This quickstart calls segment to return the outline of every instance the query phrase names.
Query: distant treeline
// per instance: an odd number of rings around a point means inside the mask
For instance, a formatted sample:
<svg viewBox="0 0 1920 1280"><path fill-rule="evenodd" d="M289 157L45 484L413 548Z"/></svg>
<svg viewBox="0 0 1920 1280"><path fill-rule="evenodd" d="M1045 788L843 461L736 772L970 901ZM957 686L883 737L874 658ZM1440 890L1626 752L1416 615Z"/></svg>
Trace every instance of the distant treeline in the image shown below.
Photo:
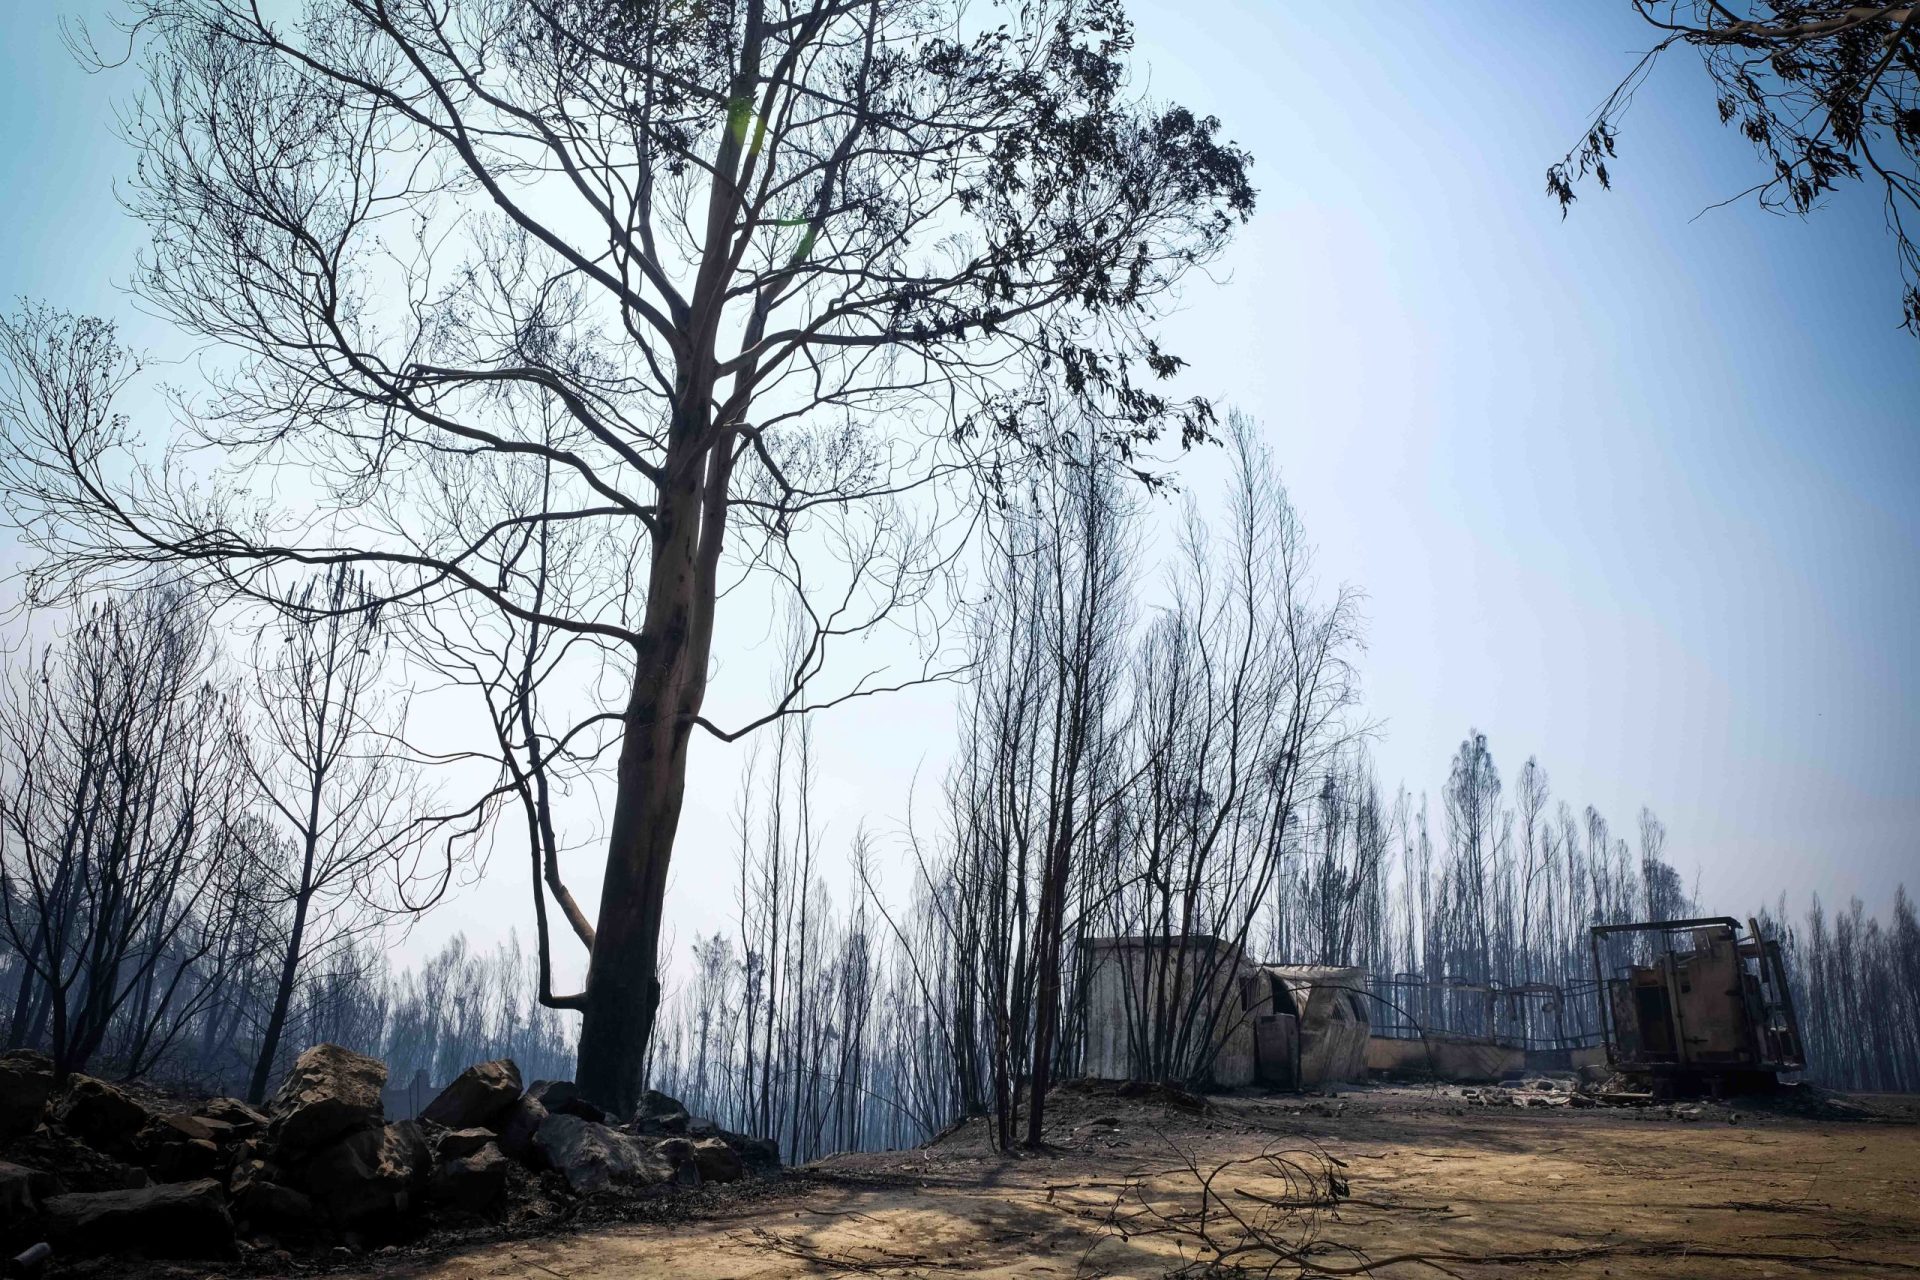
<svg viewBox="0 0 1920 1280"><path fill-rule="evenodd" d="M383 951L389 925L436 897L442 872L429 862L415 778L387 746L391 718L378 713L383 629L350 575L334 573L300 597L307 614L268 620L240 660L224 653L210 618L192 596L162 583L102 598L48 644L12 656L0 685L0 1032L7 1046L45 1049L62 1072L152 1078L259 1098L305 1045L331 1039L387 1057L397 1082L422 1069L438 1081L491 1051L512 1052L529 1071L568 1075L572 1052L562 1016L535 1003L517 940L478 955L458 941L413 973L393 975Z"/></svg>
<svg viewBox="0 0 1920 1280"><path fill-rule="evenodd" d="M1644 808L1624 838L1597 809L1554 799L1546 769L1532 757L1505 780L1486 736L1471 732L1456 751L1437 799L1381 792L1366 750L1351 667L1359 642L1352 595L1317 593L1300 524L1267 461L1243 428L1232 439L1238 474L1213 526L1189 512L1161 590L1150 601L1136 570L1141 516L1109 474L1092 464L1011 502L988 597L975 611L974 679L961 700L958 745L935 812L906 823L906 901L877 892L838 903L820 878L809 730L782 732L750 776L739 810L740 934L696 940L691 971L670 993L651 1068L657 1082L735 1125L777 1133L795 1154L911 1141L964 1114L988 1114L1007 1143L1035 1120L1025 1096L1040 1064L1051 1080L1078 1074L1085 1037L1087 940L1101 935L1218 935L1256 959L1364 966L1374 977L1376 1019L1546 1042L1589 1041L1597 1029L1591 925L1749 912L1752 903L1699 902L1669 858L1665 826ZM1782 907L1753 913L1786 950L1814 1079L1842 1088L1920 1088L1920 937L1904 890L1886 927L1853 910L1830 927L1816 905L1803 928ZM1212 1009L1143 1007L1130 1014L1137 1073L1187 1082L1207 1075ZM852 859L861 885L884 860L863 832ZM1628 958L1624 943L1601 956L1609 966Z"/></svg>
<svg viewBox="0 0 1920 1280"><path fill-rule="evenodd" d="M1643 809L1626 839L1596 810L1556 800L1536 759L1504 778L1485 735L1467 735L1436 798L1383 792L1370 761L1353 668L1361 640L1353 593L1319 591L1299 519L1249 429L1234 424L1230 494L1209 521L1189 507L1157 589L1145 585L1139 501L1095 458L1009 496L972 623L972 678L959 700L957 746L932 812L889 816L889 834L855 833L846 877L816 814L813 721L778 718L759 738L736 806L736 924L675 956L649 1058L650 1082L731 1128L776 1136L789 1158L913 1143L963 1115L985 1115L1008 1144L1037 1129L1034 1086L1080 1073L1090 938L1218 936L1254 959L1365 966L1384 1022L1549 1041L1592 1034L1591 924L1741 912L1741 904L1698 902L1670 860L1664 826ZM375 690L383 626L339 574L315 583L312 612L263 627L248 662L224 661L195 602L162 586L103 600L55 642L11 661L0 697L0 1009L7 1045L46 1048L66 1071L143 1076L257 1096L304 1044L331 1039L386 1058L395 1084L445 1081L473 1060L512 1055L530 1079L572 1074L574 1015L541 1005L536 960L511 939L483 952L457 940L414 972L392 973L382 944L397 919L434 901L446 872L423 839L416 779L391 756ZM1814 1079L1847 1089L1920 1089L1920 925L1903 889L1885 925L1862 910L1755 913L1785 947ZM1146 999L1127 1016L1136 1073L1183 1083L1207 1078L1219 1008Z"/></svg>
<svg viewBox="0 0 1920 1280"><path fill-rule="evenodd" d="M1860 899L1853 899L1845 912L1828 916L1817 896L1797 925L1791 920L1784 898L1771 913L1762 913L1762 926L1784 940L1790 982L1808 1050L1808 1078L1833 1087L1869 1091L1920 1092L1920 924L1912 901L1903 886L1897 890L1890 924L1866 915Z"/></svg>

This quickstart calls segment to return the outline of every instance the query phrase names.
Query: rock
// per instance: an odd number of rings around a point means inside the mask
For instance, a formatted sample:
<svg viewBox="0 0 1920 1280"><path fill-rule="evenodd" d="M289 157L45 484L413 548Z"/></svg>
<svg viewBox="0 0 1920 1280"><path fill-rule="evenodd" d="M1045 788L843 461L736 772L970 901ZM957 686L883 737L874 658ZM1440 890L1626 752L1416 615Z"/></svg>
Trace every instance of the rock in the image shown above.
<svg viewBox="0 0 1920 1280"><path fill-rule="evenodd" d="M615 1129L571 1115L550 1116L538 1129L533 1141L551 1167L561 1172L575 1192L585 1194L601 1190L614 1183L646 1185L667 1180L672 1171L658 1156Z"/></svg>
<svg viewBox="0 0 1920 1280"><path fill-rule="evenodd" d="M287 1150L311 1150L352 1131L377 1127L383 1119L381 1092L388 1074L385 1063L332 1044L321 1044L301 1053L271 1103L273 1137Z"/></svg>
<svg viewBox="0 0 1920 1280"><path fill-rule="evenodd" d="M229 1194L237 1200L246 1194L255 1183L262 1182L278 1183L283 1180L284 1175L279 1166L264 1157L258 1142L248 1142L237 1157L228 1177Z"/></svg>
<svg viewBox="0 0 1920 1280"><path fill-rule="evenodd" d="M52 1063L42 1054L21 1050L0 1054L0 1141L29 1132L41 1122L53 1087Z"/></svg>
<svg viewBox="0 0 1920 1280"><path fill-rule="evenodd" d="M319 1214L311 1198L301 1192L262 1178L255 1178L246 1183L244 1191L236 1192L232 1199L234 1213L252 1228L301 1231L313 1229Z"/></svg>
<svg viewBox="0 0 1920 1280"><path fill-rule="evenodd" d="M235 1138L251 1137L268 1127L269 1118L245 1102L235 1098L216 1098L205 1103L194 1113L198 1118L226 1125Z"/></svg>
<svg viewBox="0 0 1920 1280"><path fill-rule="evenodd" d="M684 1106L674 1098L654 1089L647 1089L643 1094L633 1120L634 1127L640 1132L679 1135L686 1133L690 1118Z"/></svg>
<svg viewBox="0 0 1920 1280"><path fill-rule="evenodd" d="M738 1180L745 1173L745 1164L741 1156L725 1141L717 1137L702 1138L692 1143L693 1164L697 1167L703 1182L730 1182Z"/></svg>
<svg viewBox="0 0 1920 1280"><path fill-rule="evenodd" d="M505 1154L518 1161L536 1167L544 1167L544 1157L535 1142L536 1133L550 1113L536 1097L529 1094L521 1097L499 1117L496 1123L500 1146Z"/></svg>
<svg viewBox="0 0 1920 1280"><path fill-rule="evenodd" d="M577 1085L569 1081L536 1081L526 1092L540 1102L550 1114L571 1114L593 1122L604 1122L608 1116L605 1110L582 1096Z"/></svg>
<svg viewBox="0 0 1920 1280"><path fill-rule="evenodd" d="M710 1118L696 1116L689 1119L686 1131L687 1136L695 1138L718 1136L721 1131L719 1125Z"/></svg>
<svg viewBox="0 0 1920 1280"><path fill-rule="evenodd" d="M133 1139L153 1118L147 1108L111 1084L88 1076L74 1074L54 1108L55 1121L70 1133L100 1150L114 1152L129 1149Z"/></svg>
<svg viewBox="0 0 1920 1280"><path fill-rule="evenodd" d="M403 1121L353 1133L317 1154L305 1170L305 1185L309 1192L343 1228L381 1224L405 1215L416 1207L430 1167L430 1153L418 1123Z"/></svg>
<svg viewBox="0 0 1920 1280"><path fill-rule="evenodd" d="M488 1143L471 1152L443 1161L433 1174L430 1186L430 1198L437 1203L470 1211L482 1210L499 1201L505 1189L510 1163L496 1144Z"/></svg>
<svg viewBox="0 0 1920 1280"><path fill-rule="evenodd" d="M146 1164L148 1171L159 1182L186 1182L216 1176L222 1168L222 1159L219 1147L209 1139L192 1139L160 1148Z"/></svg>
<svg viewBox="0 0 1920 1280"><path fill-rule="evenodd" d="M60 1195L49 1198L43 1206L49 1238L61 1254L94 1254L106 1252L137 1252L156 1257L226 1258L235 1255L233 1224L219 1183L209 1178L190 1183L163 1185L130 1190Z"/></svg>
<svg viewBox="0 0 1920 1280"><path fill-rule="evenodd" d="M156 1116L135 1138L133 1148L142 1164L157 1180L165 1182L190 1181L217 1175L226 1161L215 1138L229 1132L224 1124L184 1114Z"/></svg>
<svg viewBox="0 0 1920 1280"><path fill-rule="evenodd" d="M7 1144L6 1158L12 1162L48 1172L52 1180L49 1194L130 1189L148 1186L149 1178L143 1170L102 1153L59 1128L48 1124Z"/></svg>
<svg viewBox="0 0 1920 1280"><path fill-rule="evenodd" d="M39 1171L7 1162L0 1162L0 1235L12 1235L11 1226L28 1221L34 1214L38 1195L46 1190L47 1176Z"/></svg>
<svg viewBox="0 0 1920 1280"><path fill-rule="evenodd" d="M290 1251L275 1245L260 1250L252 1260L254 1268L261 1273L275 1275L286 1274L294 1269L294 1260Z"/></svg>
<svg viewBox="0 0 1920 1280"><path fill-rule="evenodd" d="M756 1172L777 1172L782 1165L777 1140L769 1138L753 1138L735 1134L726 1134L725 1140L741 1157L746 1168Z"/></svg>
<svg viewBox="0 0 1920 1280"><path fill-rule="evenodd" d="M152 1128L168 1130L186 1140L214 1140L217 1134L231 1131L225 1124L217 1125L201 1118L183 1113L170 1113L155 1117Z"/></svg>
<svg viewBox="0 0 1920 1280"><path fill-rule="evenodd" d="M517 1065L510 1059L499 1059L474 1065L465 1070L436 1097L421 1113L421 1119L453 1129L488 1125L521 1096L521 1080Z"/></svg>
<svg viewBox="0 0 1920 1280"><path fill-rule="evenodd" d="M677 1172L694 1163L694 1150L693 1143L684 1137L670 1137L651 1144L655 1153Z"/></svg>
<svg viewBox="0 0 1920 1280"><path fill-rule="evenodd" d="M448 1131L441 1134L435 1144L436 1153L443 1160L456 1159L469 1155L496 1141L496 1136L491 1130L476 1127Z"/></svg>

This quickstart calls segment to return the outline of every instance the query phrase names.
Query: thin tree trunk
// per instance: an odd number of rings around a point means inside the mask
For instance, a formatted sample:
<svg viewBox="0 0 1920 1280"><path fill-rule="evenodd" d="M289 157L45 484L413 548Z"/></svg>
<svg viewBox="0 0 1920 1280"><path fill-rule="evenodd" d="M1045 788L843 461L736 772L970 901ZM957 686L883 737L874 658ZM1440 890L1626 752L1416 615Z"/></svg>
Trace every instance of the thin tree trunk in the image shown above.
<svg viewBox="0 0 1920 1280"><path fill-rule="evenodd" d="M296 900L294 917L276 986L274 1003L251 1076L247 1096L248 1103L259 1105L265 1100L279 1046L287 1021L304 940L304 930L311 896L303 890ZM311 874L312 842L308 839L307 875Z"/></svg>

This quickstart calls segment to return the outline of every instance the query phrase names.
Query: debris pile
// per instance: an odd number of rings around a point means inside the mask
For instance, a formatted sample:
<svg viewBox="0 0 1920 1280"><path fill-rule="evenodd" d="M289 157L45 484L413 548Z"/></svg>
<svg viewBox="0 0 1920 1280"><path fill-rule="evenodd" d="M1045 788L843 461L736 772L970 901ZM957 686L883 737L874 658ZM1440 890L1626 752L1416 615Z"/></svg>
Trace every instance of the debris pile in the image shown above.
<svg viewBox="0 0 1920 1280"><path fill-rule="evenodd" d="M631 1119L617 1122L568 1081L537 1081L524 1090L516 1063L505 1059L470 1066L414 1120L387 1121L381 1099L388 1072L385 1063L334 1045L318 1045L303 1052L263 1110L229 1097L163 1106L102 1080L75 1074L57 1088L51 1061L32 1051L0 1052L0 1247L20 1270L42 1268L47 1260L115 1253L160 1258L234 1258L245 1252L322 1251L410 1238L433 1228L505 1221L526 1207L657 1186L697 1186L779 1169L778 1145L721 1130L665 1095L650 1090Z"/></svg>
<svg viewBox="0 0 1920 1280"><path fill-rule="evenodd" d="M1503 1081L1493 1085L1460 1087L1459 1096L1470 1105L1529 1107L1590 1107L1596 1105L1594 1097L1570 1078L1542 1076Z"/></svg>

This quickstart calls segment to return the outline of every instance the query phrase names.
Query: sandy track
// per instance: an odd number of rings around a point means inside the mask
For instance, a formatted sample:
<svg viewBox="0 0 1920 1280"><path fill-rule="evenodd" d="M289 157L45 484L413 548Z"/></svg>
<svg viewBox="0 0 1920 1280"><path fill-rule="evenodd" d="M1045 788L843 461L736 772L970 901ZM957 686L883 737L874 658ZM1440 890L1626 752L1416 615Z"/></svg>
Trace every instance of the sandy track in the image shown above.
<svg viewBox="0 0 1920 1280"><path fill-rule="evenodd" d="M1341 1161L1350 1196L1335 1209L1273 1216L1291 1244L1314 1241L1318 1275L1360 1265L1359 1250L1382 1276L1740 1277L1920 1276L1920 1129L1909 1124L1839 1123L1709 1109L1698 1121L1624 1110L1477 1108L1450 1094L1385 1089L1338 1102L1218 1098L1206 1116L1106 1097L1071 1097L1061 1106L1052 1153L1003 1158L987 1149L978 1130L964 1130L928 1151L833 1158L795 1178L790 1189L704 1221L608 1228L478 1248L377 1272L433 1280L489 1277L570 1280L659 1275L694 1280L837 1276L1154 1277L1216 1257L1201 1246L1231 1249L1246 1235L1211 1213L1204 1239L1192 1221L1178 1231L1140 1232L1142 1203L1168 1213L1199 1203L1188 1164L1202 1171L1270 1149L1326 1153ZM1262 1165L1246 1165L1215 1184L1243 1214L1282 1189ZM1274 1257L1258 1251L1235 1256L1255 1274Z"/></svg>

